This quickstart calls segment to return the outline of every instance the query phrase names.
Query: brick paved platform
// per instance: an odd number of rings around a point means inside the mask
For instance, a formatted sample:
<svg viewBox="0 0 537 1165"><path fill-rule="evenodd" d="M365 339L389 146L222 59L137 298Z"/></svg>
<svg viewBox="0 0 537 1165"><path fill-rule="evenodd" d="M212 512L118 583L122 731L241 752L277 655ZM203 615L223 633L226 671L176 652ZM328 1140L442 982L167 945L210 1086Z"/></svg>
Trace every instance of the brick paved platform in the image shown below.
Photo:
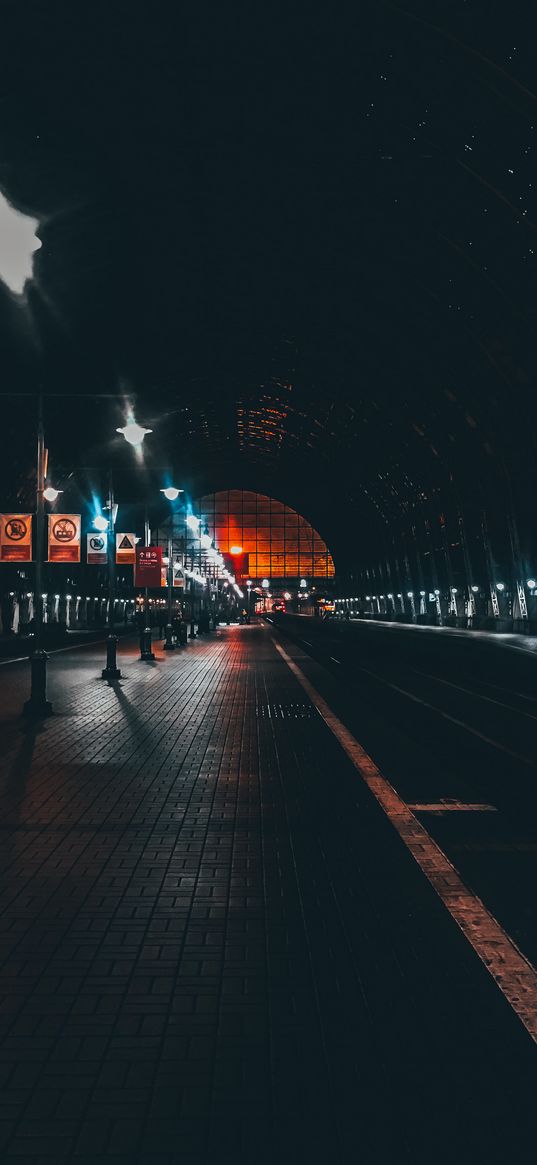
<svg viewBox="0 0 537 1165"><path fill-rule="evenodd" d="M535 1161L537 1049L449 916L273 645L269 627L232 628L147 666L122 646L123 681L110 686L97 679L103 648L53 657L49 666L56 716L37 731L15 718L25 682L21 664L0 669L4 742L1 795L1 1100L0 1159L4 1165L54 1165L59 1162L159 1165L291 1165L314 1161L376 1163Z"/></svg>

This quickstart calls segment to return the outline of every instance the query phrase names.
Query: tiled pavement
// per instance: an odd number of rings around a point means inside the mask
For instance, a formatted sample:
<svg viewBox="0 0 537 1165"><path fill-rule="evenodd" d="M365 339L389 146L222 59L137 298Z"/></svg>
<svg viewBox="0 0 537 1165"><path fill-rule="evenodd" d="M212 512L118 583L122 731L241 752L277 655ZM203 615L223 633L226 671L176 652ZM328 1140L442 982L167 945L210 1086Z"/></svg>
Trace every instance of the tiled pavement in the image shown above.
<svg viewBox="0 0 537 1165"><path fill-rule="evenodd" d="M57 714L37 732L15 720L22 665L0 669L0 689L4 702L1 825L1 1097L0 1160L7 1165L54 1165L59 1162L159 1165L271 1165L321 1161L346 1163L535 1161L537 1050L433 892L272 644L269 628L233 628L148 666L123 653L124 680L110 686L98 680L97 649L55 657L50 666Z"/></svg>

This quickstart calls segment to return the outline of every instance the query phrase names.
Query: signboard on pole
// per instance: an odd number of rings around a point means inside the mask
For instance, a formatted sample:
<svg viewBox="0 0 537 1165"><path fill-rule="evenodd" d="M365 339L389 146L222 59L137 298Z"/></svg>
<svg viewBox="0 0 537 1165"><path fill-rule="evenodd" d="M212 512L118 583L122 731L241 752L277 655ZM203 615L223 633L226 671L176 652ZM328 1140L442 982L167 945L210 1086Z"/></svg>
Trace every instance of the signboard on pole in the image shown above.
<svg viewBox="0 0 537 1165"><path fill-rule="evenodd" d="M175 588L184 588L184 578L181 563L179 562L173 562L173 573L172 586ZM164 565L161 569L161 587L168 587L169 583L169 566Z"/></svg>
<svg viewBox="0 0 537 1165"><path fill-rule="evenodd" d="M81 531L81 514L49 514L48 519L48 562L80 563Z"/></svg>
<svg viewBox="0 0 537 1165"><path fill-rule="evenodd" d="M136 586L160 588L161 584L162 554L162 547L147 547L137 546L136 551L135 574L134 582Z"/></svg>
<svg viewBox="0 0 537 1165"><path fill-rule="evenodd" d="M32 558L32 514L0 514L0 562L29 562Z"/></svg>
<svg viewBox="0 0 537 1165"><path fill-rule="evenodd" d="M108 541L108 532L100 532L98 533L89 533L87 536L87 564L106 565L107 561Z"/></svg>
<svg viewBox="0 0 537 1165"><path fill-rule="evenodd" d="M136 536L132 533L116 533L116 564L120 565L129 564L134 564L136 561Z"/></svg>

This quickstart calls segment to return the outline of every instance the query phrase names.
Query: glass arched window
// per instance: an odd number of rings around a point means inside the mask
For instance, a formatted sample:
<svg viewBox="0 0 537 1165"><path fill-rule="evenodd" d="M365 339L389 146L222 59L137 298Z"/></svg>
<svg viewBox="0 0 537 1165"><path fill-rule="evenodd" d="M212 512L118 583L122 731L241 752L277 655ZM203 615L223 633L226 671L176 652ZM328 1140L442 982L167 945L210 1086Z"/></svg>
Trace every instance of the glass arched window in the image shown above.
<svg viewBox="0 0 537 1165"><path fill-rule="evenodd" d="M248 571L251 579L297 579L301 578L324 580L332 579L335 573L333 560L326 544L311 524L296 511L279 500L248 490L225 490L205 495L195 503L195 512L202 518L202 526L206 524L220 551L228 554L233 546L240 547L248 557Z"/></svg>

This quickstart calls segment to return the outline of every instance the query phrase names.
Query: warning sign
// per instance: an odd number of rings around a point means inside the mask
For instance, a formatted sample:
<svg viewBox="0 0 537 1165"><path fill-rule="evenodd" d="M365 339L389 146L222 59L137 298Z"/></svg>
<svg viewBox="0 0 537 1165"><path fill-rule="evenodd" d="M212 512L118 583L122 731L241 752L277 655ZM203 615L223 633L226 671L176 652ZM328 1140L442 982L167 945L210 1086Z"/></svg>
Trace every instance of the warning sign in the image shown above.
<svg viewBox="0 0 537 1165"><path fill-rule="evenodd" d="M108 541L108 533L91 533L87 535L87 564L105 565L107 561Z"/></svg>
<svg viewBox="0 0 537 1165"><path fill-rule="evenodd" d="M116 533L116 564L134 564L136 560L136 536L132 533Z"/></svg>
<svg viewBox="0 0 537 1165"><path fill-rule="evenodd" d="M175 588L184 588L184 578L181 564L178 562L173 562L173 569L172 586ZM165 588L169 586L169 566L162 566L161 571L161 587Z"/></svg>
<svg viewBox="0 0 537 1165"><path fill-rule="evenodd" d="M162 547L144 547L136 546L136 553L135 576L135 586L152 587L159 588L161 585L162 551Z"/></svg>
<svg viewBox="0 0 537 1165"><path fill-rule="evenodd" d="M81 516L77 514L50 514L48 520L48 562L80 562L81 524Z"/></svg>
<svg viewBox="0 0 537 1165"><path fill-rule="evenodd" d="M0 562L30 561L32 556L32 514L0 514Z"/></svg>

